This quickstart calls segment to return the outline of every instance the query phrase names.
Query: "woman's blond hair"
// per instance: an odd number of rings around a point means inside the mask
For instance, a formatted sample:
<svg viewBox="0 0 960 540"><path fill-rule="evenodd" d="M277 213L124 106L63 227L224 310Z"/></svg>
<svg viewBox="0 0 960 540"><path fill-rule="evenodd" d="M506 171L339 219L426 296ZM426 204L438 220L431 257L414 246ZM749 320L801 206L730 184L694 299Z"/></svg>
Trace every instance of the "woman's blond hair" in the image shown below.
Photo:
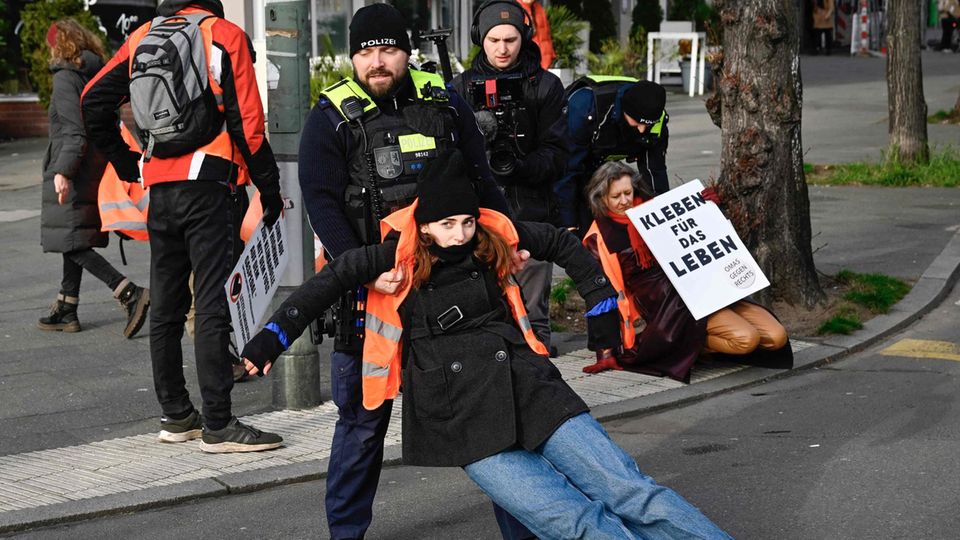
<svg viewBox="0 0 960 540"><path fill-rule="evenodd" d="M103 60L107 60L103 44L98 36L71 18L58 19L54 24L57 29L55 43L51 50L51 64L69 63L79 68L82 64L82 51L88 50L99 56Z"/></svg>
<svg viewBox="0 0 960 540"><path fill-rule="evenodd" d="M510 274L512 250L506 240L495 232L486 230L478 222L475 234L477 240L473 255L479 260L487 264L489 268L496 272L500 286L505 287L508 283ZM414 255L414 268L412 286L416 288L420 286L428 280L434 263L439 259L429 252L429 246L433 244L433 238L428 234L419 232Z"/></svg>

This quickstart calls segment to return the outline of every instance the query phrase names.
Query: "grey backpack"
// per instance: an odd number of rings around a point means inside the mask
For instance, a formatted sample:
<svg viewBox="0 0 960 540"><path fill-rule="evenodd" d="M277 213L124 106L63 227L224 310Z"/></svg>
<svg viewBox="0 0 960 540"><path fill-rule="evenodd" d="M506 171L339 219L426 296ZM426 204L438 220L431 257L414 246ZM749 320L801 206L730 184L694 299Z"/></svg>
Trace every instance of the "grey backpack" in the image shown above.
<svg viewBox="0 0 960 540"><path fill-rule="evenodd" d="M212 90L208 75L208 62L200 23L212 15L204 14L187 14L168 17L157 17L152 21L150 29L137 46L131 61L130 96L131 106L144 149L144 162L154 156L165 158L187 154L209 143L221 132L224 118L217 105L217 97Z"/></svg>

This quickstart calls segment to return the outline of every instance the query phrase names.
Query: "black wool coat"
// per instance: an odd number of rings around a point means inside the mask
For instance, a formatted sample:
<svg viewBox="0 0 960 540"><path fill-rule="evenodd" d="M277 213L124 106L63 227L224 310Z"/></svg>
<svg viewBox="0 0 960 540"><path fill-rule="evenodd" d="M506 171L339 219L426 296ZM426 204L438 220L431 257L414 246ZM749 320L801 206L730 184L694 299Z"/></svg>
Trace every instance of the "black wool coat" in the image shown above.
<svg viewBox="0 0 960 540"><path fill-rule="evenodd" d="M403 322L403 461L407 464L427 466L463 466L517 445L530 450L542 444L565 420L588 409L580 397L563 381L559 371L547 357L536 355L526 344L510 314L491 270L471 257L456 262L435 264L428 282L409 293L400 309ZM271 318L291 340L298 335L345 291L369 282L394 265L396 242L389 239L382 244L354 249L339 256L297 290L280 307ZM518 222L520 249L530 249L532 258L555 262L564 267L590 308L615 294L599 266L572 234L542 223ZM439 324L438 318L456 306L464 317L451 325Z"/></svg>
<svg viewBox="0 0 960 540"><path fill-rule="evenodd" d="M50 126L48 147L43 162L41 220L41 244L44 252L68 252L95 247L105 247L108 243L108 235L100 230L101 224L97 203L99 184L107 162L106 158L88 143L81 112L80 99L84 86L103 66L103 60L90 51L82 51L82 65L78 67L70 63L63 63L53 66L53 89L49 109ZM60 206L53 179L58 172L71 180L71 190L65 203Z"/></svg>

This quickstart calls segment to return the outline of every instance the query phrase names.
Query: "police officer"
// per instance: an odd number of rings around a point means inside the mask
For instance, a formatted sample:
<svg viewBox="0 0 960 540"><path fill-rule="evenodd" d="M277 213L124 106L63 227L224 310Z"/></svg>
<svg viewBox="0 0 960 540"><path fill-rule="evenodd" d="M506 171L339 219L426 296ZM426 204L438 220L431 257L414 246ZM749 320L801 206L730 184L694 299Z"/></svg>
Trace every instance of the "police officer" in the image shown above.
<svg viewBox="0 0 960 540"><path fill-rule="evenodd" d="M588 76L575 81L568 89L567 118L571 149L566 174L556 187L562 224L568 227L578 227L581 233L585 232L592 221L589 206L584 197L583 189L595 169L605 161L625 158L629 162L635 161L640 177L651 186L657 195L669 190L666 162L669 117L665 111L666 93L662 86L650 81L638 81L632 77Z"/></svg>
<svg viewBox="0 0 960 540"><path fill-rule="evenodd" d="M557 76L541 68L541 52L533 38L534 33L528 15L515 0L488 0L476 10L471 28L471 37L474 43L483 47L483 53L477 55L472 67L454 79L453 83L458 93L468 99L475 110L481 127L487 133L491 168L518 220L560 224L553 184L561 178L567 157L564 123L562 119L564 92L562 83ZM553 263L531 260L516 278L522 289L530 321L538 338L545 344L550 344L549 300Z"/></svg>
<svg viewBox="0 0 960 540"><path fill-rule="evenodd" d="M483 139L469 107L456 94L448 93L440 76L407 67L411 48L403 16L391 5L378 3L358 9L349 26L349 48L355 75L326 88L306 120L299 151L299 177L309 218L329 257L335 258L350 249L379 242L379 219L412 202L416 194L416 176L420 170L446 148L460 147L468 163L482 204L509 214L505 199L493 181L485 155ZM372 506L379 478L383 454L383 440L390 418L392 399L371 412L362 407L361 368L362 339L356 323L357 312L339 327L331 359L333 397L339 412L328 466L326 513L332 539L362 538L372 519ZM392 295L405 277L388 271L367 286ZM341 305L340 314L362 305L365 288Z"/></svg>

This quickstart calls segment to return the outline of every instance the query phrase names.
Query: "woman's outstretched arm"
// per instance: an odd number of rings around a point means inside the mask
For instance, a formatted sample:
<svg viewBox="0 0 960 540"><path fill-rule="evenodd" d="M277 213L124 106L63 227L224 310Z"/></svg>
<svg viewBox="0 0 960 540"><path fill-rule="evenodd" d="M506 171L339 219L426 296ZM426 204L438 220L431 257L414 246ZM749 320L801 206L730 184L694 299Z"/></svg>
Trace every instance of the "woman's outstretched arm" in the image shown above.
<svg viewBox="0 0 960 540"><path fill-rule="evenodd" d="M346 251L329 263L318 273L305 282L288 297L272 315L262 331L253 337L245 346L241 354L262 372L265 364L272 363L313 321L318 318L346 292L357 288L376 279L381 274L392 268L395 263L396 240L389 239L381 244L362 247Z"/></svg>

